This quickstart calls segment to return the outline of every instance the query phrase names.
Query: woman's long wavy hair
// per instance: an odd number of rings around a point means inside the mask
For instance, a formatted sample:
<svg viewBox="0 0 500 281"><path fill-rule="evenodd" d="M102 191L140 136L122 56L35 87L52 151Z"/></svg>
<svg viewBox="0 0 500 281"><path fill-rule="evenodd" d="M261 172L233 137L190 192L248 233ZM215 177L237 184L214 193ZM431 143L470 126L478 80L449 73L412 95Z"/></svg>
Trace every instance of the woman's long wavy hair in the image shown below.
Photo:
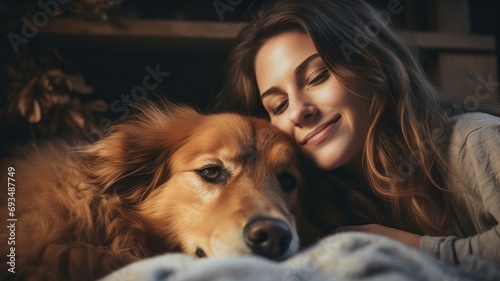
<svg viewBox="0 0 500 281"><path fill-rule="evenodd" d="M448 124L444 100L427 78L418 58L416 48L405 42L391 28L389 11L378 11L360 0L281 0L263 7L251 17L240 33L239 40L229 60L228 80L225 88L216 98L209 109L234 111L253 116L269 117L261 103L255 76L254 65L256 54L263 44L270 38L286 32L301 32L309 35L322 59L329 69L349 92L360 93L371 98L370 115L371 121L363 153L363 163L367 180L374 192L388 204L389 214L382 214L367 206L364 212L373 214L373 221L416 233L434 235L457 234L457 224L448 198L449 194L443 185L442 176L448 166L443 157L442 146L446 140ZM365 198L361 201L373 200L375 198ZM344 192L352 192L346 187Z"/></svg>

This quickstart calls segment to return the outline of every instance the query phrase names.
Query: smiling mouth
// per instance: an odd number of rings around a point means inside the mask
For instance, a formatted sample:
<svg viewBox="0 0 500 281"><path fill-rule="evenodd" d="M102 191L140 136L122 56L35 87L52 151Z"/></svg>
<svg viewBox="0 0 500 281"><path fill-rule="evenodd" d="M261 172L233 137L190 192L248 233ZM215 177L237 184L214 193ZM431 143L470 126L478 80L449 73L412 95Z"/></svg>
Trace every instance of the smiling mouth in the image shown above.
<svg viewBox="0 0 500 281"><path fill-rule="evenodd" d="M334 128L336 123L340 120L341 116L342 115L339 115L330 121L324 123L319 126L310 133L306 135L304 139L301 144L304 145L312 145L317 144L324 140L333 129Z"/></svg>

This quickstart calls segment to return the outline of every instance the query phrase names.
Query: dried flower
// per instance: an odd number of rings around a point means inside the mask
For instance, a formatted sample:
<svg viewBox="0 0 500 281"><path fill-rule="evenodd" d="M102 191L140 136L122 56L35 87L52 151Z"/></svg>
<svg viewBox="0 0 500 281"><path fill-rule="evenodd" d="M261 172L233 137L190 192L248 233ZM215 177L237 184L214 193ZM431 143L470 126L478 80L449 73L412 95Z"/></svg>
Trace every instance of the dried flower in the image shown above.
<svg viewBox="0 0 500 281"><path fill-rule="evenodd" d="M8 84L5 91L7 103L1 112L9 116L20 116L35 126L38 131L45 135L60 135L67 136L73 134L79 134L83 129L96 128L93 112L103 112L107 110L107 104L102 100L94 100L82 103L79 96L93 94L93 88L85 83L83 76L71 69L68 63L64 61L55 49L50 49L38 59L34 59L25 49L18 59L18 64L4 65L4 69L7 77Z"/></svg>

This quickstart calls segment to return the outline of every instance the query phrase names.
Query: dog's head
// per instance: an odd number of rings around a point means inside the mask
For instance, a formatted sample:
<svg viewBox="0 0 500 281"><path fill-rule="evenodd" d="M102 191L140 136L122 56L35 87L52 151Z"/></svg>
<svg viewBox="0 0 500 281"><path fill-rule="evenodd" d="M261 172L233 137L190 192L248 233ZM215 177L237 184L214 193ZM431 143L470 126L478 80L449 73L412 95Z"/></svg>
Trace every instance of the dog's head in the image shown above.
<svg viewBox="0 0 500 281"><path fill-rule="evenodd" d="M177 244L183 252L199 256L256 254L275 259L283 258L296 252L299 246L295 220L292 211L296 204L303 181L300 172L300 164L296 146L288 137L263 120L231 114L203 115L188 107L170 106L166 109L150 106L143 109L137 118L117 126L102 140L89 148L88 152L95 159L89 178L109 192L116 193L142 215L158 236L168 239L166 243Z"/></svg>

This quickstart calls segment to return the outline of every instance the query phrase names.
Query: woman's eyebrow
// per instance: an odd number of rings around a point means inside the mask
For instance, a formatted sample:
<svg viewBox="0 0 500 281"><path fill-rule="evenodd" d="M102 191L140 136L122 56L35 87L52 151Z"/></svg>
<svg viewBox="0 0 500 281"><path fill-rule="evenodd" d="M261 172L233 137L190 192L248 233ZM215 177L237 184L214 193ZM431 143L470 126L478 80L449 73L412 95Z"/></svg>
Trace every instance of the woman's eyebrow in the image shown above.
<svg viewBox="0 0 500 281"><path fill-rule="evenodd" d="M263 93L262 93L260 97L262 101L266 96L267 96L277 92L279 92L279 88L274 86L270 88Z"/></svg>
<svg viewBox="0 0 500 281"><path fill-rule="evenodd" d="M314 59L320 56L318 55L320 54L316 53L314 54L313 54L308 57L297 66L294 70L294 75L297 76L301 74L306 68L309 63ZM279 92L279 88L274 86L273 86L260 95L261 100L262 100L267 96L277 92Z"/></svg>
<svg viewBox="0 0 500 281"><path fill-rule="evenodd" d="M295 76L299 76L306 68L309 63L314 59L320 56L318 55L320 54L316 53L314 54L313 54L308 57L295 68L294 73Z"/></svg>

